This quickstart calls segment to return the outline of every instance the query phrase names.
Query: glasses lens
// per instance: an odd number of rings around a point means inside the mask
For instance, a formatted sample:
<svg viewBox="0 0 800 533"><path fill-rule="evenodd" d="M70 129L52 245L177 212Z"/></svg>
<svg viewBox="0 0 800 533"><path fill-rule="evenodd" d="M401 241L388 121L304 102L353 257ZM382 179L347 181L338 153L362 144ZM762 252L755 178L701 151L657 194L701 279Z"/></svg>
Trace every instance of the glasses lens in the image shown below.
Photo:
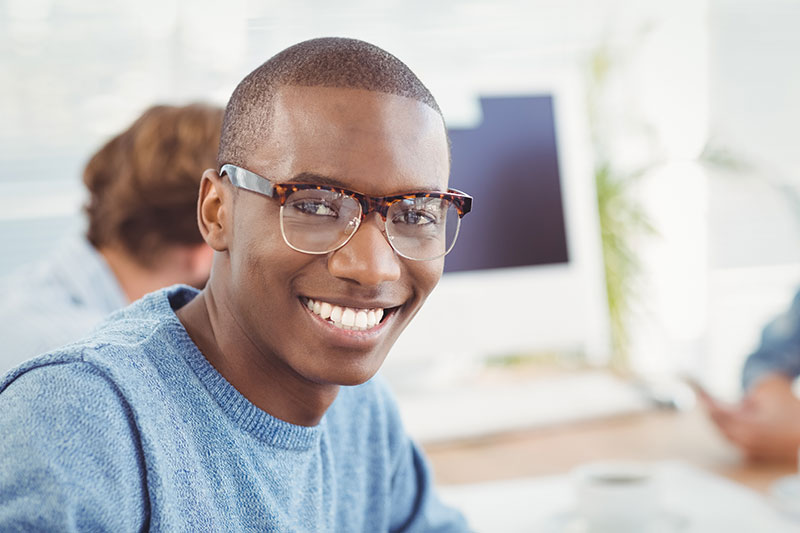
<svg viewBox="0 0 800 533"><path fill-rule="evenodd" d="M333 191L311 189L296 191L290 195L281 210L281 224L285 239L289 245L300 251L314 253L324 253L334 249L344 242L357 226L361 211L360 204L353 198Z"/></svg>
<svg viewBox="0 0 800 533"><path fill-rule="evenodd" d="M457 238L460 222L457 210L451 202L441 198L424 198L404 199L393 203L387 213L387 235L396 251L407 258L418 260L431 260L445 255L451 250Z"/></svg>

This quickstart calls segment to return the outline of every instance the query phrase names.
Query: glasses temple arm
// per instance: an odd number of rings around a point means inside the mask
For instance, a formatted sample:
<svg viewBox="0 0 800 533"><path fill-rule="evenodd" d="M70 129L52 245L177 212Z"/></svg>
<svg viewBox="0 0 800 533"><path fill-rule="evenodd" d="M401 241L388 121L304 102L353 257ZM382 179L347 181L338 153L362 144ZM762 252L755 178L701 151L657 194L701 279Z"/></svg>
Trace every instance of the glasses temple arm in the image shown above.
<svg viewBox="0 0 800 533"><path fill-rule="evenodd" d="M268 180L263 178L252 172L240 167L229 164L221 166L220 172L228 175L229 179L234 186L265 195L269 197L274 197L274 185Z"/></svg>

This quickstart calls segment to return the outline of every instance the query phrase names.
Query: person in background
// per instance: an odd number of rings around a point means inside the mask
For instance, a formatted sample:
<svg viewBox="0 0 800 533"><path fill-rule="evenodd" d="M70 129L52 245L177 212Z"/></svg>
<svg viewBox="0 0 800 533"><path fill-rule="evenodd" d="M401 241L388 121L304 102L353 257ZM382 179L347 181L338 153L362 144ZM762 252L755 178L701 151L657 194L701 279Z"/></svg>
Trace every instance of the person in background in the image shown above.
<svg viewBox="0 0 800 533"><path fill-rule="evenodd" d="M800 292L795 297L790 309L769 323L763 330L760 347L748 357L743 370L744 399L736 406L726 406L706 396L702 399L708 408L713 420L725 436L751 459L768 460L797 461L800 447L800 400L792 389L793 382L800 374Z"/></svg>
<svg viewBox="0 0 800 533"><path fill-rule="evenodd" d="M213 252L205 243L197 227L196 217L198 188L204 170L215 165L223 114L222 108L201 104L194 104L180 107L161 105L149 108L127 129L113 138L92 156L85 168L83 178L89 197L85 210L89 220L86 234L63 243L52 255L38 264L20 270L0 283L4 297L0 307L0 337L3 347L0 353L0 374L26 359L83 337L108 314L156 289L177 283L202 287L208 278Z"/></svg>
<svg viewBox="0 0 800 533"><path fill-rule="evenodd" d="M202 291L181 284L153 292L110 317L86 339L27 362L0 379L0 530L91 531L458 532L469 529L460 513L439 501L424 453L405 432L394 397L377 373L396 339L414 317L442 275L445 254L454 246L462 217L470 211L472 197L448 188L450 165L446 126L435 98L407 66L386 51L360 40L326 37L299 43L275 55L239 82L226 108L217 167L205 171L199 193L198 226L215 253L210 279Z"/></svg>

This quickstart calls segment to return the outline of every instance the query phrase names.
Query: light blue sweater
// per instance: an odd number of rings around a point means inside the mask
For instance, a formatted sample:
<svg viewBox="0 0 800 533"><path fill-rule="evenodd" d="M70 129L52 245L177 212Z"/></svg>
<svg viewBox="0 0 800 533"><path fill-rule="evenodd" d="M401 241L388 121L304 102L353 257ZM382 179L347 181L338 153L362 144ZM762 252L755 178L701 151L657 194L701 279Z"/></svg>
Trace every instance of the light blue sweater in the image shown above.
<svg viewBox="0 0 800 533"><path fill-rule="evenodd" d="M403 431L393 399L379 378L357 387L344 387L317 427L296 426L275 418L254 406L220 375L196 348L174 312L197 294L193 289L178 286L151 294L115 314L89 338L23 364L0 379L0 531L208 531L299 532L466 531L462 515L440 503L433 490L430 472L421 453Z"/></svg>

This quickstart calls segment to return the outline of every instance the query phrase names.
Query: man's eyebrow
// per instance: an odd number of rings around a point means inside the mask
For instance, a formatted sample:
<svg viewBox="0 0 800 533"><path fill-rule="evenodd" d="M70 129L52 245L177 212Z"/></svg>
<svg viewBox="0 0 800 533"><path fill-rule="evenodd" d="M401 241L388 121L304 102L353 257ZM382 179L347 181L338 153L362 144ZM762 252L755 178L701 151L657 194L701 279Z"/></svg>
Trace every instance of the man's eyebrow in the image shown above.
<svg viewBox="0 0 800 533"><path fill-rule="evenodd" d="M311 172L302 172L290 178L289 183L298 183L318 185L323 185L350 190L351 186L338 179L328 176ZM402 191L397 194L402 194L406 192L442 192L439 187L431 186L423 186L407 191Z"/></svg>
<svg viewBox="0 0 800 533"><path fill-rule="evenodd" d="M339 180L328 176L311 172L301 172L290 179L290 183L299 183L319 185L324 185L341 188L349 188Z"/></svg>

